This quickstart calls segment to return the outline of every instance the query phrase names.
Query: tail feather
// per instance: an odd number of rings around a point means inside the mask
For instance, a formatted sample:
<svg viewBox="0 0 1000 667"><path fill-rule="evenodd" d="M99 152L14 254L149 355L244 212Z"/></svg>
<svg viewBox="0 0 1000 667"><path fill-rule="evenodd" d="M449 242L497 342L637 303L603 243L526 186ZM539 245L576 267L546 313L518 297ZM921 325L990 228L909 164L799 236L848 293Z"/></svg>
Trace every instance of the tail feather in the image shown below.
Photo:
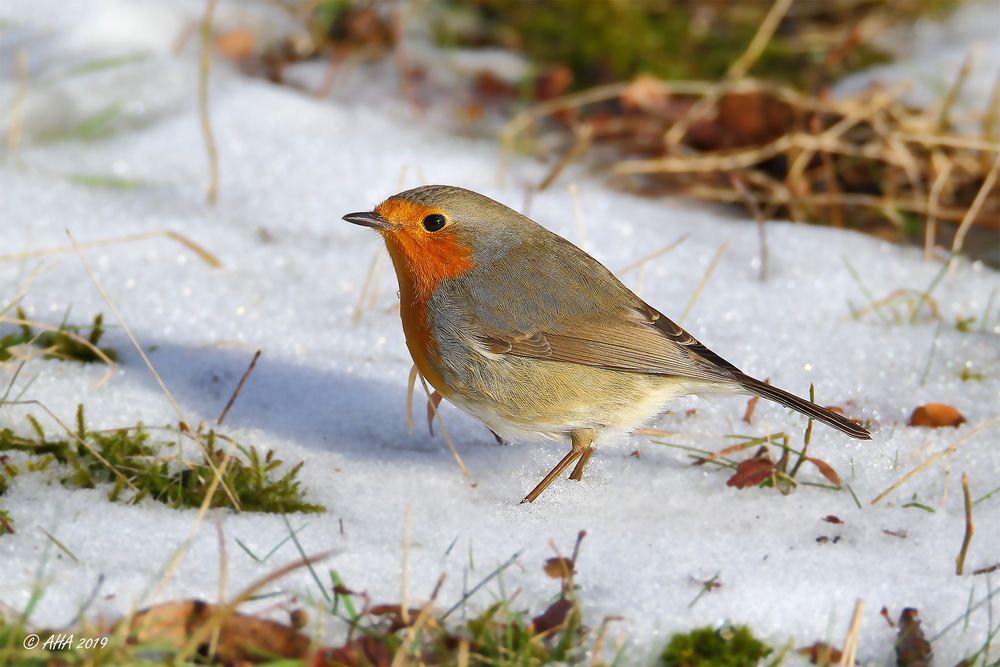
<svg viewBox="0 0 1000 667"><path fill-rule="evenodd" d="M842 416L814 403L808 401L783 390L747 376L739 377L740 384L749 391L820 421L854 438L866 440L871 440L871 435L866 429Z"/></svg>

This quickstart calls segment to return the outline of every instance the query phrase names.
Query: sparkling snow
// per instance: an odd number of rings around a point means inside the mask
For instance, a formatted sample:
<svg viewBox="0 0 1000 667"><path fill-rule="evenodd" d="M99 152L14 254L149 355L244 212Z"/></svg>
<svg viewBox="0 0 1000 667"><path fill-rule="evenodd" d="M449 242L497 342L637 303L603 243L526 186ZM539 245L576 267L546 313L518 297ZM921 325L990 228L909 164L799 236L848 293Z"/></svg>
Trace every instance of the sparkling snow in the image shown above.
<svg viewBox="0 0 1000 667"><path fill-rule="evenodd" d="M960 263L933 291L942 325L924 317L912 325L849 316L868 302L845 265L849 260L876 299L898 289L925 290L942 267L913 250L835 229L769 222L769 279L760 281L757 226L687 202L636 199L577 175L587 250L614 271L686 234L684 244L646 267L640 295L669 316L678 317L721 243L729 247L684 326L746 372L803 395L814 382L818 400L873 421L873 442L857 442L816 424L810 452L833 465L858 496L803 486L791 495L726 487L726 471L690 465L685 453L639 437L597 450L582 484L560 479L532 506L517 503L565 452L560 445L530 442L498 447L487 430L449 405L442 412L477 487L464 481L441 438L427 434L422 394L415 401L416 429L408 435L404 407L409 360L397 316L395 279L387 265L376 300L353 326L355 303L380 239L339 218L423 182L462 185L522 209L525 183L539 181L545 167L522 158L498 186L496 142L458 138L422 125L393 90L366 103L324 100L241 76L217 62L212 79L212 114L221 156L220 201L214 209L203 204L207 170L195 106L195 48L171 55L175 34L198 15L199 3L37 2L21 0L0 7L0 107L5 131L15 89L13 53L24 48L31 73L23 145L0 166L0 254L67 245L67 228L79 242L162 229L179 231L219 256L225 266L214 270L181 246L161 239L87 250L86 257L191 423L215 420L256 348L264 354L223 427L234 439L276 451L285 462L307 461L301 476L310 500L327 505L326 514L288 517L307 553L336 550L328 562L352 589L367 591L375 602L399 600L404 517L411 511L410 596L426 600L440 574L448 574L440 599L445 607L518 550L522 556L502 577L506 593L521 589L516 604L540 612L558 588L541 570L553 540L565 554L580 529L588 530L578 565L579 595L592 628L607 614L622 614L611 635L628 638L630 662L645 660L674 632L726 620L747 624L774 646L842 642L857 598L865 602L858 657L866 664L891 664L894 632L878 613L918 607L930 638L987 594L990 577L954 575L964 524L960 475L968 472L974 498L1000 486L1000 425L986 430L873 507L869 501L908 470L998 414L1000 276L985 266ZM18 476L0 504L12 514L18 532L0 538L0 609L23 610L37 582L45 589L31 622L56 627L70 623L103 576L91 613L117 615L154 600L147 593L192 526L196 511L174 511L149 500L133 507L106 501L107 489L68 490L50 472ZM94 428L177 422L171 406L120 329L106 337L123 361L109 381L99 386L105 367L32 360L12 387L69 421L81 401ZM32 319L58 324L67 309L76 324L109 310L73 253L0 264L1 304L27 286L24 306ZM732 443L725 434L787 432L798 447L806 421L777 405L760 403L751 426L741 422L746 400L740 398L684 399L656 423L675 443L715 450ZM222 513L230 593L299 555L288 542L264 565L251 560L234 540L264 554L288 535L281 516ZM217 599L220 554L211 517L189 546L164 597ZM576 242L582 242L566 178L530 202L533 219ZM999 494L977 505L967 572L1000 560ZM988 634L984 605L933 642L942 665L978 651ZM123 104L112 135L93 141L42 141L45 132L73 126L111 104ZM969 421L957 430L906 427L911 409L927 401L954 404ZM59 75L82 60L144 52L144 60L87 74ZM309 600L321 597L308 572L298 572L271 588ZM131 190L78 186L69 175L139 179L149 185ZM57 429L38 409L9 406L0 411L0 426L27 432L27 411ZM500 591L496 581L470 600L470 612L485 607ZM220 8L220 21L239 22L240 13L230 3ZM690 604L715 574L723 585ZM43 528L73 552L78 563L54 547ZM0 386L6 387L16 367L0 365ZM971 332L958 331L956 320L974 316ZM965 367L986 378L962 381ZM823 481L807 466L800 479ZM635 271L622 278L637 289Z"/></svg>

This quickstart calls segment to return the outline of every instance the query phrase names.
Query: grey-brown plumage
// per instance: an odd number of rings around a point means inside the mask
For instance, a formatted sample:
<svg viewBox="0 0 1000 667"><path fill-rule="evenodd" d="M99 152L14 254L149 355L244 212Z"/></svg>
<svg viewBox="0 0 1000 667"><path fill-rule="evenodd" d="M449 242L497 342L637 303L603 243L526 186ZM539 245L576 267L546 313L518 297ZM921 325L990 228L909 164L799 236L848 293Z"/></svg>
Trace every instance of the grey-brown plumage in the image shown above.
<svg viewBox="0 0 1000 667"><path fill-rule="evenodd" d="M470 260L461 271L437 281L426 303L400 304L404 312L424 311L433 348L427 356L428 370L439 377L439 390L455 404L482 420L495 433L505 437L529 436L572 437L573 450L527 499L531 499L576 457L583 457L572 475L579 478L595 438L606 432L627 432L661 413L667 402L682 394L738 390L756 394L812 417L855 438L870 439L868 431L840 415L748 376L634 294L599 262L569 242L505 206L474 192L449 186L427 186L398 194L375 210L401 219L379 219L378 225L390 246L401 284L422 269L423 253L470 252ZM445 216L447 224L432 231L422 230L419 217L425 214ZM400 243L388 235L399 233L412 235Z"/></svg>

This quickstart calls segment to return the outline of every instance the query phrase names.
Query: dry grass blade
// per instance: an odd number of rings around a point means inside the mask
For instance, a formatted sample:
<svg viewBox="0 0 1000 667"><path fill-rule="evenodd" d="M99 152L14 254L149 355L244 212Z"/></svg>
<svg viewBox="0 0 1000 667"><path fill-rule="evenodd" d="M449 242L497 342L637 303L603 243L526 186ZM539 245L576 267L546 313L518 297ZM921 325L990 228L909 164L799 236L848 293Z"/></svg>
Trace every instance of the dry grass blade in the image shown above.
<svg viewBox="0 0 1000 667"><path fill-rule="evenodd" d="M406 406L407 433L412 433L414 428L413 412L412 411L414 389L418 371L415 365L413 365L410 370L407 383Z"/></svg>
<svg viewBox="0 0 1000 667"><path fill-rule="evenodd" d="M456 463L467 480L475 487L477 483L467 468L458 452L456 447L448 432L440 413L438 406L434 405L431 399L431 393L423 377L420 375L420 381L428 400L428 405L433 407L434 415L437 421L447 445Z"/></svg>
<svg viewBox="0 0 1000 667"><path fill-rule="evenodd" d="M206 491L205 497L197 512L188 535L179 545L165 566L155 593L155 599L160 597L179 566L183 555L202 525L205 516L220 485L226 493L235 509L239 509L240 505L232 490L223 482L223 476L233 458L228 451L220 467L216 466L212 457L196 432L193 436L201 449L205 460L213 472L212 479ZM117 307L91 269L82 253L77 250L76 254L88 275L122 328L173 407L182 423L186 425L187 421L179 405L150 361L128 326ZM66 229L67 236L76 250L76 243L71 233Z"/></svg>
<svg viewBox="0 0 1000 667"><path fill-rule="evenodd" d="M497 180L502 184L506 169L514 150L514 143L519 134L540 119L565 109L588 105L598 102L617 98L627 87L629 83L615 83L574 94L554 99L532 107L518 114L508 122L501 134L503 146L503 153Z"/></svg>
<svg viewBox="0 0 1000 667"><path fill-rule="evenodd" d="M207 620L191 633L187 643L178 653L175 659L176 664L184 664L186 659L195 654L198 648L221 624L223 620L235 612L237 608L266 586L301 568L310 566L334 555L335 551L329 551L292 563L276 570L253 582L227 603L218 605L214 612Z"/></svg>
<svg viewBox="0 0 1000 667"><path fill-rule="evenodd" d="M935 242L938 211L941 192L946 184L953 168L951 160L945 162L944 166L940 169L934 181L929 195L928 210L925 232L924 255L925 261L929 261L932 257L933 249Z"/></svg>
<svg viewBox="0 0 1000 667"><path fill-rule="evenodd" d="M863 600L857 599L855 606L847 636L845 640L842 655L839 664L845 667L854 667L855 661L859 634L864 606Z"/></svg>
<svg viewBox="0 0 1000 667"><path fill-rule="evenodd" d="M384 255L383 246L379 245L375 249L353 313L352 320L352 325L357 326L361 321L364 311L366 301L373 302L378 296L373 287L376 281L376 274L379 272L381 263Z"/></svg>
<svg viewBox="0 0 1000 667"><path fill-rule="evenodd" d="M775 0L744 53L730 65L725 78L733 81L743 79L760 57L794 0ZM669 147L677 146L692 125L706 116L714 109L721 95L721 87L716 86L712 91L691 107L687 114L674 124L665 135L664 142Z"/></svg>
<svg viewBox="0 0 1000 667"><path fill-rule="evenodd" d="M989 193L995 185L1000 167L1000 156L997 156L988 174L982 184L972 204L966 213L960 224L953 241L952 250L953 256L961 252L967 232L978 215L980 210L984 204Z"/></svg>
<svg viewBox="0 0 1000 667"><path fill-rule="evenodd" d="M762 283L766 281L767 275L768 253L766 238L765 221L759 206L755 199L751 196L743 181L731 173L730 181L739 194L743 197L747 204L747 206L758 225L759 238L760 242L761 263L759 276Z"/></svg>
<svg viewBox="0 0 1000 667"><path fill-rule="evenodd" d="M86 272L137 352L140 356L175 411L181 423L188 425L188 421L179 405L128 326L116 305L112 300L92 270L81 252L76 252L77 256ZM222 476L212 457L205 447L199 436L195 439L199 445L207 463L213 471L215 482L220 483L235 508L239 509L240 505L234 493L222 480ZM76 242L72 234L67 228L66 233L71 243L75 248ZM210 502L214 492L213 487L213 493L206 495L206 503ZM231 457L227 456L223 466L227 465Z"/></svg>
<svg viewBox="0 0 1000 667"><path fill-rule="evenodd" d="M27 53L22 49L18 49L15 58L15 70L16 88L12 103L6 138L6 146L8 153L15 153L19 147L22 135L24 110L28 92L28 72Z"/></svg>
<svg viewBox="0 0 1000 667"><path fill-rule="evenodd" d="M110 367L105 376L99 383L99 385L104 383L108 377L112 374L117 365L114 361L107 356L99 347L87 339L74 332L69 330L64 327L56 326L30 319L18 318L19 317L10 318L0 315L0 323L28 326L40 330L54 332L58 332L85 347L89 350L103 363Z"/></svg>
<svg viewBox="0 0 1000 667"><path fill-rule="evenodd" d="M216 256L184 235L172 230L157 230L153 231L116 237L40 250L0 255L0 261L18 261L61 254L74 253L79 250L117 245L156 238L165 238L175 241L193 252L212 268L220 268L223 264Z"/></svg>
<svg viewBox="0 0 1000 667"><path fill-rule="evenodd" d="M705 272L681 314L678 323L682 325L694 307L708 282L725 252L728 246L728 242L723 242L719 247L710 262Z"/></svg>
<svg viewBox="0 0 1000 667"><path fill-rule="evenodd" d="M670 436L677 435L678 432L674 431L669 431L652 428L641 428L634 431L635 435L649 436L647 437Z"/></svg>
<svg viewBox="0 0 1000 667"><path fill-rule="evenodd" d="M762 22L747 49L730 67L727 73L727 78L735 80L742 79L759 59L767 45L770 41L782 20L792 5L793 0L776 0Z"/></svg>
<svg viewBox="0 0 1000 667"><path fill-rule="evenodd" d="M595 641L592 650L591 667L598 667L603 664L601 658L603 650L603 646L608 628L611 622L624 620L624 616L614 615L608 615L603 618Z"/></svg>
<svg viewBox="0 0 1000 667"><path fill-rule="evenodd" d="M932 465L956 452L959 447L984 431L1000 423L1000 417L994 417L984 422L961 437L943 450L935 454L909 471L873 499L870 504L875 505L892 492Z"/></svg>
<svg viewBox="0 0 1000 667"><path fill-rule="evenodd" d="M217 148L211 122L209 107L209 78L212 56L212 23L217 0L205 0L205 8L200 27L201 47L199 64L198 87L198 103L200 124L209 164L210 176L206 196L208 204L214 206L217 200L219 183L219 161Z"/></svg>
<svg viewBox="0 0 1000 667"><path fill-rule="evenodd" d="M578 245L582 248L586 249L588 245L586 229L584 222L582 208L579 196L579 187L574 183L570 183L567 187L567 191L570 196L573 208L575 222L578 240Z"/></svg>
<svg viewBox="0 0 1000 667"><path fill-rule="evenodd" d="M400 615L403 621L406 625L410 624L408 603L409 583L409 553L411 544L412 524L412 511L409 506L405 509L402 560L401 583Z"/></svg>
<svg viewBox="0 0 1000 667"><path fill-rule="evenodd" d="M974 527L972 515L972 501L969 486L969 481L967 473L963 472L961 480L962 484L965 513L965 531L960 551L956 559L956 574L959 576L963 575L966 556L974 533Z"/></svg>
<svg viewBox="0 0 1000 667"><path fill-rule="evenodd" d="M978 59L978 49L972 48L968 53L954 81L941 101L936 124L936 130L938 134L945 131L950 127L950 113L975 64Z"/></svg>
<svg viewBox="0 0 1000 667"><path fill-rule="evenodd" d="M41 409L58 424L61 429L73 440L83 447L119 479L132 491L138 493L138 490L132 482L120 471L109 462L96 450L88 443L75 431L69 428L53 411L40 401L32 399L27 400L9 400L0 401L0 405L8 405L12 406L21 405L34 405Z"/></svg>
<svg viewBox="0 0 1000 667"><path fill-rule="evenodd" d="M905 83L887 90L868 89L852 97L833 98L823 91L807 96L787 87L741 78L716 82L658 81L647 77L550 100L517 115L503 131L508 154L526 128L557 112L571 109L580 126L587 124L594 130L590 143L601 150L594 160L612 171L613 181L626 190L652 195L682 194L715 201L756 205L765 219L784 217L863 230L885 239L902 241L914 233L913 224L925 224L925 241L931 246L940 222L962 222L956 237L959 249L971 224L991 225L985 212L992 212L996 200L987 171L1000 147L995 138L996 112L984 113L982 136L961 136L947 122L949 99L932 108L911 106L899 99ZM763 25L755 42L730 71L744 74L769 36ZM791 2L776 1L768 18L778 22ZM538 140L523 147L544 153L555 142ZM645 137L662 129L663 146L649 146ZM568 125L563 117L548 124L553 132L566 133ZM653 98L670 102L654 105L635 101ZM986 179L986 186L975 203L972 198ZM960 88L964 77L961 73L952 90ZM948 176L941 175L947 164L953 165Z"/></svg>
<svg viewBox="0 0 1000 667"><path fill-rule="evenodd" d="M726 172L749 168L760 163L793 150L823 151L855 158L881 159L889 164L902 167L902 158L885 153L878 145L859 145L806 133L790 133L762 146L714 151L691 156L672 156L643 160L628 160L619 162L613 166L613 173L625 175L668 173L682 174L704 172Z"/></svg>
<svg viewBox="0 0 1000 667"><path fill-rule="evenodd" d="M574 133L575 137L573 144L560 160L556 163L545 178L537 187L537 191L541 192L547 189L562 173L566 168L584 154L590 146L593 135L593 128L591 124L585 123L577 128Z"/></svg>
<svg viewBox="0 0 1000 667"><path fill-rule="evenodd" d="M261 350L257 350L253 356L247 368L241 377L235 389L217 420L216 425L220 426L240 393L247 379L254 369L258 360L261 355Z"/></svg>
<svg viewBox="0 0 1000 667"><path fill-rule="evenodd" d="M647 263L668 253L675 249L680 245L688 238L689 234L684 234L676 240L659 249L641 257L629 264L618 270L616 274L620 276L628 272L642 267Z"/></svg>

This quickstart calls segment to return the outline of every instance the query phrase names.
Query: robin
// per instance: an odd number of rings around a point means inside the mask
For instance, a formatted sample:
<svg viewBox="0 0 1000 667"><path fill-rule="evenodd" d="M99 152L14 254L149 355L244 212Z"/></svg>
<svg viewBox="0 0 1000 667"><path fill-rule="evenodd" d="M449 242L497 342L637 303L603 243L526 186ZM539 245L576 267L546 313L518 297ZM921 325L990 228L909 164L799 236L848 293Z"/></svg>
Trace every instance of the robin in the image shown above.
<svg viewBox="0 0 1000 667"><path fill-rule="evenodd" d="M597 441L623 435L662 413L666 404L680 395L736 391L759 395L820 421L854 438L871 439L866 429L829 410L746 375L630 291L608 269L578 247L513 210L481 194L457 187L434 185L409 190L388 198L372 211L347 214L343 220L375 229L383 237L395 268L400 290L400 312L406 343L417 369L443 396L503 438L570 438L571 450L521 502L532 502L575 461L570 479L580 480Z"/></svg>

